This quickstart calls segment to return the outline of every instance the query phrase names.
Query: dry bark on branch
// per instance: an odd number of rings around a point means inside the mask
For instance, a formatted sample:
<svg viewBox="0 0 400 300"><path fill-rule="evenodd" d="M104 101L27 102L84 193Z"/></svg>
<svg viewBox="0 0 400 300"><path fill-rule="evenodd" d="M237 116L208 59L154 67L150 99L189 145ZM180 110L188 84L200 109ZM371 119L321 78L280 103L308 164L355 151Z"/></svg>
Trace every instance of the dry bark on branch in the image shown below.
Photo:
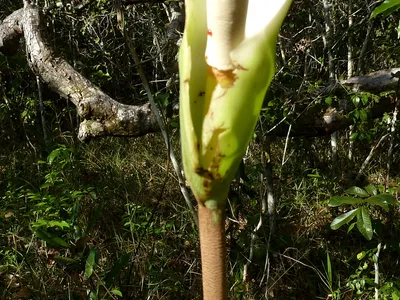
<svg viewBox="0 0 400 300"><path fill-rule="evenodd" d="M400 68L394 68L386 70L381 70L362 76L358 76L350 78L346 80L341 81L341 85L342 84L351 88L351 91L356 92L362 91L365 92L369 92L377 94L386 91L395 90L397 85L398 79L394 75L400 71Z"/></svg>
<svg viewBox="0 0 400 300"><path fill-rule="evenodd" d="M15 54L19 45L19 40L23 35L25 39L28 63L33 72L40 76L41 80L62 97L71 101L76 106L78 113L84 120L80 125L78 136L82 140L94 137L110 135L117 136L139 136L160 130L148 104L138 106L121 104L113 99L79 73L67 62L56 54L48 44L45 35L45 31L41 26L41 16L38 9L26 3L25 7L15 12L5 19L0 28L0 51L4 54Z"/></svg>

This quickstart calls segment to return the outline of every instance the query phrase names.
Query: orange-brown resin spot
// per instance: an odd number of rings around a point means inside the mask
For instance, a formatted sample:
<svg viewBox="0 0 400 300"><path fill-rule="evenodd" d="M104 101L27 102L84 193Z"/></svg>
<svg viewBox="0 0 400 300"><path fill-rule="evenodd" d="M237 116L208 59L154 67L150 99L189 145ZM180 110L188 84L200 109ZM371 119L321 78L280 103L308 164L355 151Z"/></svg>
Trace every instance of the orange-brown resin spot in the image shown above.
<svg viewBox="0 0 400 300"><path fill-rule="evenodd" d="M233 85L235 80L236 80L236 75L232 72L235 70L219 70L213 67L210 67L212 75L213 75L221 87L226 88L228 88Z"/></svg>

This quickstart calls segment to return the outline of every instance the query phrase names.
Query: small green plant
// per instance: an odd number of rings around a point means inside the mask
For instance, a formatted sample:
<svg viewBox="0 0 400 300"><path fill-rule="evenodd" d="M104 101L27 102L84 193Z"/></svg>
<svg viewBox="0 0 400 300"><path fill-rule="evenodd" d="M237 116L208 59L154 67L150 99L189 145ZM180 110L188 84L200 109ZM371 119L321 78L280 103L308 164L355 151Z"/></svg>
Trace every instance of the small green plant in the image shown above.
<svg viewBox="0 0 400 300"><path fill-rule="evenodd" d="M323 271L321 271L315 268L314 269L317 273L323 284L326 291L328 295L327 299L338 300L338 299L342 299L342 292L340 278L339 274L334 274L334 269L333 271L330 255L328 251L326 254L326 266L324 263L323 267Z"/></svg>
<svg viewBox="0 0 400 300"><path fill-rule="evenodd" d="M347 278L347 282L346 286L350 288L357 295L365 295L373 292L372 291L374 286L373 269L373 257L377 249L375 248L364 251L357 254L356 257L359 262L359 265L352 275Z"/></svg>
<svg viewBox="0 0 400 300"><path fill-rule="evenodd" d="M356 226L359 231L367 240L371 240L373 235L373 231L371 219L369 211L370 211L370 206L378 206L383 208L387 213L389 210L389 205L394 205L398 202L394 200L393 196L385 193L378 194L378 189L374 185L370 184L362 188L354 186L346 190L345 193L351 196L334 196L329 199L328 205L331 207L336 207L346 205L356 206L357 207L335 218L330 225L332 230L336 230L346 224L349 224L355 217L357 221L350 224L348 231L349 232Z"/></svg>
<svg viewBox="0 0 400 300"><path fill-rule="evenodd" d="M373 294L378 295L379 299L400 299L400 287L397 278L386 278L383 273L379 273L379 285L376 285L375 278L376 266L374 265L378 264L377 248L372 248L358 253L354 258L358 261L358 266L353 273L346 280L346 287L352 291L353 291L354 295L357 295L357 299L371 299L373 298L365 298ZM382 250L386 250L386 246L382 246ZM379 290L375 291L377 287Z"/></svg>
<svg viewBox="0 0 400 300"><path fill-rule="evenodd" d="M59 146L49 154L46 161L39 161L39 164L43 170L45 182L41 185L39 190L27 190L25 196L33 206L30 211L33 215L33 221L30 226L36 237L44 241L51 246L56 247L67 248L72 244L76 243L85 236L91 228L87 226L86 230L83 230L83 225L78 222L78 216L81 203L86 199L96 199L97 197L92 187L87 187L80 189L74 189L68 175L73 169L74 157L74 153L73 149L63 146Z"/></svg>

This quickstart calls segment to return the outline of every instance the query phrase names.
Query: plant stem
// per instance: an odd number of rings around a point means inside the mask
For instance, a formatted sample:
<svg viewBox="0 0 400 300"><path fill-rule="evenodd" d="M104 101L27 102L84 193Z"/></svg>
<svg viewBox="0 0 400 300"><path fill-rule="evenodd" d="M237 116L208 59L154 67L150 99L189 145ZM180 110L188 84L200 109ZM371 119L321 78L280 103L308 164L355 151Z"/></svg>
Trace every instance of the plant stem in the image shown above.
<svg viewBox="0 0 400 300"><path fill-rule="evenodd" d="M223 300L227 299L226 257L226 248L225 225L225 208L210 209L199 203L198 215L200 235L201 254L203 281L203 300Z"/></svg>
<svg viewBox="0 0 400 300"><path fill-rule="evenodd" d="M375 282L375 300L378 300L379 298L379 266L378 262L381 248L381 243L378 244L376 255L375 253L374 257L375 256L374 262L375 278L374 284Z"/></svg>

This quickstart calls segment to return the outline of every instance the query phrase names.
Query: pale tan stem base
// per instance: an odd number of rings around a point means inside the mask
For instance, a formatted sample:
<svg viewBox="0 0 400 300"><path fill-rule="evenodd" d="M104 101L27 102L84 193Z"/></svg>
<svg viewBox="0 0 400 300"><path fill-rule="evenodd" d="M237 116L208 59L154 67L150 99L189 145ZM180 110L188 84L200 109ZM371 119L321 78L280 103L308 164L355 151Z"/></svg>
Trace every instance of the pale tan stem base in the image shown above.
<svg viewBox="0 0 400 300"><path fill-rule="evenodd" d="M225 225L225 210L223 209L212 210L200 204L198 212L199 220L200 239L201 251L203 286L203 300L227 300L227 286L226 263L226 248Z"/></svg>

